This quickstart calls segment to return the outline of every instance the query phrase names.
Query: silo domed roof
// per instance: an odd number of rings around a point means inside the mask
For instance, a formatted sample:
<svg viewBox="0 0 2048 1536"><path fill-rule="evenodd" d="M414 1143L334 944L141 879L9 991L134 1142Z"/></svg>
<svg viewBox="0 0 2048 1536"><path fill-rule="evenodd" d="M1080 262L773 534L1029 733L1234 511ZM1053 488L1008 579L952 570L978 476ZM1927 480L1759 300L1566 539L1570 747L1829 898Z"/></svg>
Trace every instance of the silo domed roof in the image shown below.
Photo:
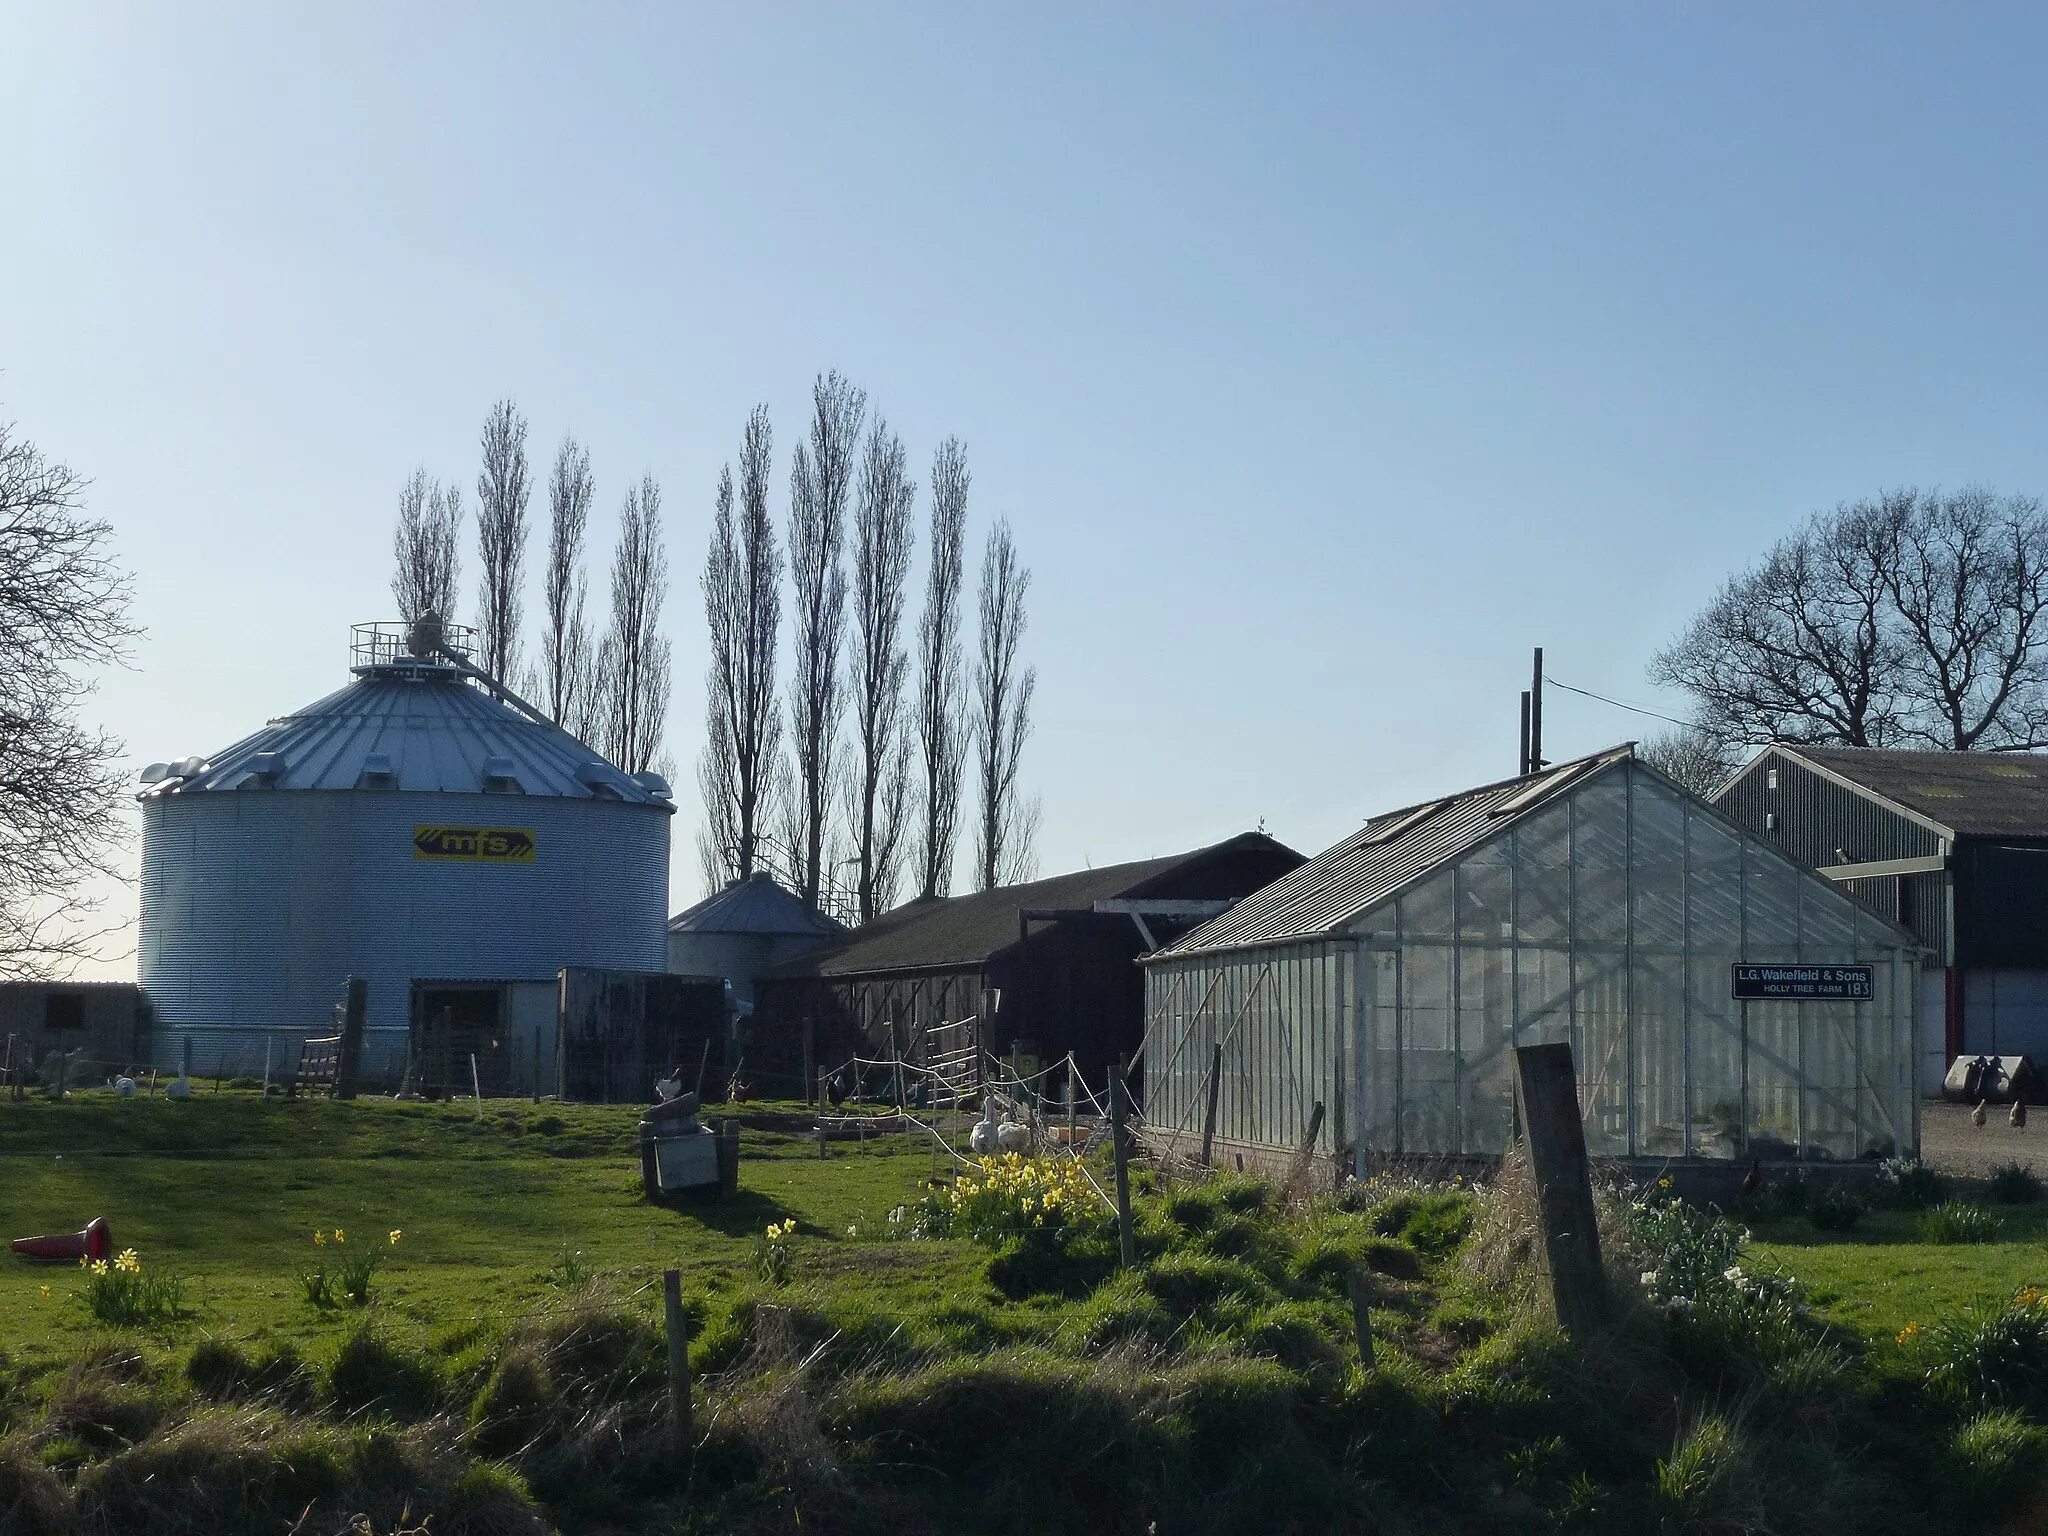
<svg viewBox="0 0 2048 1536"><path fill-rule="evenodd" d="M655 773L628 775L571 734L494 697L461 667L386 651L356 666L357 681L297 712L272 720L266 727L209 758L153 765L144 772L145 796L240 790L393 790L464 793L493 792L642 803L672 810L668 785Z"/></svg>
<svg viewBox="0 0 2048 1536"><path fill-rule="evenodd" d="M669 920L669 933L713 933L767 935L807 935L825 938L847 933L845 926L808 906L774 880L768 872L757 870L746 880L732 880L722 890Z"/></svg>

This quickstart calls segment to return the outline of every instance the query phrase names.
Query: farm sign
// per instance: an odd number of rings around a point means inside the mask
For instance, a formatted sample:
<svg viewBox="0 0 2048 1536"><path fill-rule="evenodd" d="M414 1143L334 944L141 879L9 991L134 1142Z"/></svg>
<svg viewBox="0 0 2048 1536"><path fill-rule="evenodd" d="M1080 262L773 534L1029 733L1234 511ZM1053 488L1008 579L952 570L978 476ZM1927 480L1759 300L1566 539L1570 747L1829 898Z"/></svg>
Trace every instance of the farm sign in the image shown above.
<svg viewBox="0 0 2048 1536"><path fill-rule="evenodd" d="M413 841L415 858L419 860L474 862L531 863L536 859L536 833L530 829L430 826L416 826Z"/></svg>
<svg viewBox="0 0 2048 1536"><path fill-rule="evenodd" d="M1871 1001L1874 969L1868 965L1829 966L1815 965L1766 965L1737 963L1732 966L1732 998L1739 1000L1798 1001Z"/></svg>

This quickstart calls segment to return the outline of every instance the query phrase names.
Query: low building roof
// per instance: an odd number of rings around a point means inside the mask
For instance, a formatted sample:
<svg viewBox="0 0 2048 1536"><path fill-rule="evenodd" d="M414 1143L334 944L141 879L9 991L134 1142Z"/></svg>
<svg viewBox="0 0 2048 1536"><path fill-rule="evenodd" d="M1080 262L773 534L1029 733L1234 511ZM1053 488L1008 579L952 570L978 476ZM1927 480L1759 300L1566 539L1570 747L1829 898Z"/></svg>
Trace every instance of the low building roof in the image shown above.
<svg viewBox="0 0 2048 1536"><path fill-rule="evenodd" d="M2048 753L1924 751L1788 744L1773 744L1763 755L1775 752L1808 764L1945 829L1950 837L1967 836L2048 838Z"/></svg>
<svg viewBox="0 0 2048 1536"><path fill-rule="evenodd" d="M1550 768L1540 775L1518 777L1375 816L1351 837L1236 904L1231 909L1143 959L1150 961L1198 952L1249 947L1327 936L1493 837L1559 793L1632 758L1633 746L1626 745Z"/></svg>
<svg viewBox="0 0 2048 1536"><path fill-rule="evenodd" d="M672 934L720 934L829 936L847 933L844 925L805 904L801 899L774 880L767 870L755 870L747 880L733 880L717 893L670 919L667 930Z"/></svg>
<svg viewBox="0 0 2048 1536"><path fill-rule="evenodd" d="M1280 860L1300 861L1300 854L1264 834L1252 832L1184 854L1099 868L955 897L914 901L885 913L851 932L843 942L829 945L768 972L775 978L838 977L884 973L954 969L979 965L1019 942L1020 914L1026 910L1087 911L1096 901L1203 894L1187 888L1204 866L1236 854L1267 853ZM1235 896L1238 892L1217 890L1216 898Z"/></svg>

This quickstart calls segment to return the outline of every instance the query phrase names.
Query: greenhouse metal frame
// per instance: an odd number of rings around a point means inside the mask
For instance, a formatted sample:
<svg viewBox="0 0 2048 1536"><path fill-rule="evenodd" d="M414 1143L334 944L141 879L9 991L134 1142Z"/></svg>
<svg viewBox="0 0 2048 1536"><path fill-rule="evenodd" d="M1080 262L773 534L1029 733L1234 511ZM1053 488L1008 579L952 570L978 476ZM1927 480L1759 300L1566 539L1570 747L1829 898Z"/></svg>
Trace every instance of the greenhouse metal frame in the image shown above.
<svg viewBox="0 0 2048 1536"><path fill-rule="evenodd" d="M1573 1045L1590 1153L1604 1158L1855 1159L1917 1150L1919 1125L1911 1072L1919 951L1915 939L1715 811L1624 748L1374 819L1356 836L1146 960L1145 1108L1148 1126L1172 1139L1202 1135L1214 1091L1214 1134L1224 1145L1290 1151L1348 1151L1359 1174L1370 1157L1495 1156L1515 1137L1513 1046L1563 1040ZM1737 1001L1731 981L1734 966L1869 967L1869 1000Z"/></svg>

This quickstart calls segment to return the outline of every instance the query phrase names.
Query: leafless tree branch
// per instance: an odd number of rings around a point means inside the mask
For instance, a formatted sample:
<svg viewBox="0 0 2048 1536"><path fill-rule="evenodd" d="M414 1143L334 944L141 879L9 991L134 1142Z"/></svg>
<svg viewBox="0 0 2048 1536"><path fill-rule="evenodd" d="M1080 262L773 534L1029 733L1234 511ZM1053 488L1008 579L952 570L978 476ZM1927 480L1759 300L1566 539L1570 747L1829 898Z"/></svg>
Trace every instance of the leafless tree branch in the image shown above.
<svg viewBox="0 0 2048 1536"><path fill-rule="evenodd" d="M509 399L496 403L487 417L481 440L483 462L478 479L477 531L482 582L478 625L481 668L500 681L512 681L519 665L519 631L522 614L521 592L526 554L530 489L526 454L527 422Z"/></svg>
<svg viewBox="0 0 2048 1536"><path fill-rule="evenodd" d="M48 976L96 953L98 934L82 922L93 906L78 893L90 875L113 873L110 856L123 830L118 810L123 784L112 763L121 743L78 720L80 708L95 688L89 669L124 662L136 630L127 620L131 585L106 552L111 529L83 513L84 481L65 466L51 464L10 425L0 425L0 976Z"/></svg>

